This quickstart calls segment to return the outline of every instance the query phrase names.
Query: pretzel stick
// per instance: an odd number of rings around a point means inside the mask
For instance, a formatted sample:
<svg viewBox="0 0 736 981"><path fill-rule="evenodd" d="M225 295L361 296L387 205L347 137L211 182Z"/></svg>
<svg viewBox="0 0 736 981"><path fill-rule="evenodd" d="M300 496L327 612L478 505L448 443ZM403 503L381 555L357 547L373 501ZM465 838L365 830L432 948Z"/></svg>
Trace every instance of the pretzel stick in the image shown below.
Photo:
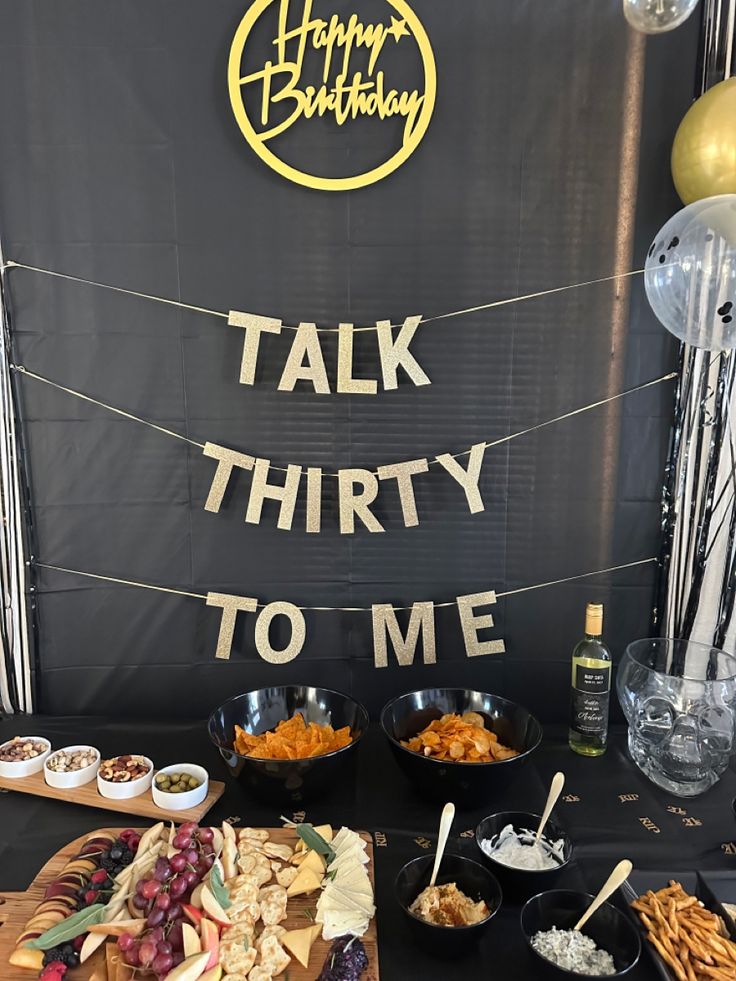
<svg viewBox="0 0 736 981"><path fill-rule="evenodd" d="M657 950L662 958L674 971L678 981L687 981L687 977L685 972L677 959L668 952L662 945L654 933L649 932L647 938Z"/></svg>

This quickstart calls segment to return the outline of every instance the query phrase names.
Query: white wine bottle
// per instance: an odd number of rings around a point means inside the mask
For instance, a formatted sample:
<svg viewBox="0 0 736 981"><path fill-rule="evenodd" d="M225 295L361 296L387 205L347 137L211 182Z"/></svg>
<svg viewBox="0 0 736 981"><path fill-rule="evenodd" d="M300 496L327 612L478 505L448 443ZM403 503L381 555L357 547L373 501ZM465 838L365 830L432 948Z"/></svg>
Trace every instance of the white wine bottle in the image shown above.
<svg viewBox="0 0 736 981"><path fill-rule="evenodd" d="M602 636L603 620L603 605L590 603L586 606L585 636L573 650L572 663L571 718L569 734L569 746L577 753L588 756L599 756L605 752L608 738L609 704L612 660L610 652L603 642Z"/></svg>

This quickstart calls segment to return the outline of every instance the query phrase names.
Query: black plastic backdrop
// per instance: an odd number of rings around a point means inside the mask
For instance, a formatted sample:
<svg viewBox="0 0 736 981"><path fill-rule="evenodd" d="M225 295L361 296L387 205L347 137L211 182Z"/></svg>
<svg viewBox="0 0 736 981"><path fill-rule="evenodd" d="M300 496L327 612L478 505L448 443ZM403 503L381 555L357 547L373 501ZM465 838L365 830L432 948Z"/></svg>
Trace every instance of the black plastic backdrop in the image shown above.
<svg viewBox="0 0 736 981"><path fill-rule="evenodd" d="M292 185L265 167L242 139L229 108L225 77L229 44L247 2L192 0L0 0L0 226L6 257L218 309L234 308L325 325L437 313L611 274L620 222L636 221L630 267L641 266L649 239L677 206L667 167L672 135L691 98L698 24L647 41L637 208L620 203L627 66L634 56L619 0L419 0L414 5L431 38L437 63L438 98L430 129L411 160L386 180L358 192L329 194ZM441 471L415 481L421 526L403 529L397 497L383 489L377 511L387 533L339 536L333 491L327 490L322 535L305 535L301 502L292 533L277 530L275 505L267 505L259 528L243 523L249 477L237 478L219 515L203 512L213 466L196 449L28 380L19 380L38 558L44 562L203 592L211 589L311 605L405 604L494 588L500 591L658 554L661 475L671 414L672 388L666 384L487 451L481 486L487 510L471 517L459 487ZM662 374L674 365L674 347L648 310L639 278L620 297L609 283L421 328L412 348L434 383L368 398L275 392L292 333L265 339L255 388L237 383L243 333L214 318L16 270L10 273L16 356L26 367L201 440L215 441L286 464L366 467L467 448ZM470 685L516 698L548 720L567 714L568 657L589 598L606 602L608 635L617 658L627 641L648 631L657 570L647 567L500 600L494 612L507 655L466 659L456 609L437 611L438 664L374 669L370 614L307 613L307 644L297 660L282 668L262 662L253 648L253 616L241 616L230 663L213 661L220 615L199 601L45 572L37 574L39 706L49 712L198 716L235 691L283 681L305 681L355 692L375 712L391 694L432 683ZM345 153L350 137L321 128L313 154ZM370 334L358 344L358 374L375 376L378 361ZM328 342L328 370L334 380L334 342Z"/></svg>

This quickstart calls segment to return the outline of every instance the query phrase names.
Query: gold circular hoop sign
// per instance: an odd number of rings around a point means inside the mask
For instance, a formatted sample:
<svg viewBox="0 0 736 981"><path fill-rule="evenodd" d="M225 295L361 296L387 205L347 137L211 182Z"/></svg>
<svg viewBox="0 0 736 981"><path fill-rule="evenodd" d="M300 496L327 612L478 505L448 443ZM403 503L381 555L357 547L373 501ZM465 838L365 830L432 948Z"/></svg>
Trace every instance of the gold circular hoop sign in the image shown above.
<svg viewBox="0 0 736 981"><path fill-rule="evenodd" d="M384 0L390 17L388 23L363 24L355 13L345 19L333 12L325 19L313 14L314 0L254 0L237 28L231 47L228 66L228 87L233 112L243 135L261 159L285 178L311 188L339 192L363 187L384 178L404 163L419 145L428 127L436 97L436 69L431 45L421 22L405 0ZM361 117L376 116L381 120L399 117L404 126L396 149L395 127L386 128L394 137L383 162L357 175L328 177L307 173L286 162L269 147L269 142L295 125L317 116L332 118L339 127ZM414 46L414 59L418 48L423 71L423 88L409 90L392 84L382 63L382 53L401 44ZM243 68L244 57L250 62L248 44L263 14L276 4L279 27L268 48L267 59L253 70ZM315 83L307 85L303 75Z"/></svg>

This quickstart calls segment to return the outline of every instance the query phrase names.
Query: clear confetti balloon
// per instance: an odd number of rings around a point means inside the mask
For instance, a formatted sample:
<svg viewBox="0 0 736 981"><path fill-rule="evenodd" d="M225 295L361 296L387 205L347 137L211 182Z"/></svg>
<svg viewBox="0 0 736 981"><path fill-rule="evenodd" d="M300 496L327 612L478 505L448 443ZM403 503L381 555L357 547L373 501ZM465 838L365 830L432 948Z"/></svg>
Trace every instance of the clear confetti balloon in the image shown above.
<svg viewBox="0 0 736 981"><path fill-rule="evenodd" d="M657 34L666 32L674 29L684 22L692 13L698 4L698 0L623 0L624 15L629 24L637 30L647 34Z"/></svg>
<svg viewBox="0 0 736 981"><path fill-rule="evenodd" d="M725 194L701 200L688 205L672 217L658 233L648 252L645 267L645 287L648 300L657 317L667 329L680 340L696 347L716 352L730 350L736 347L736 194Z"/></svg>

